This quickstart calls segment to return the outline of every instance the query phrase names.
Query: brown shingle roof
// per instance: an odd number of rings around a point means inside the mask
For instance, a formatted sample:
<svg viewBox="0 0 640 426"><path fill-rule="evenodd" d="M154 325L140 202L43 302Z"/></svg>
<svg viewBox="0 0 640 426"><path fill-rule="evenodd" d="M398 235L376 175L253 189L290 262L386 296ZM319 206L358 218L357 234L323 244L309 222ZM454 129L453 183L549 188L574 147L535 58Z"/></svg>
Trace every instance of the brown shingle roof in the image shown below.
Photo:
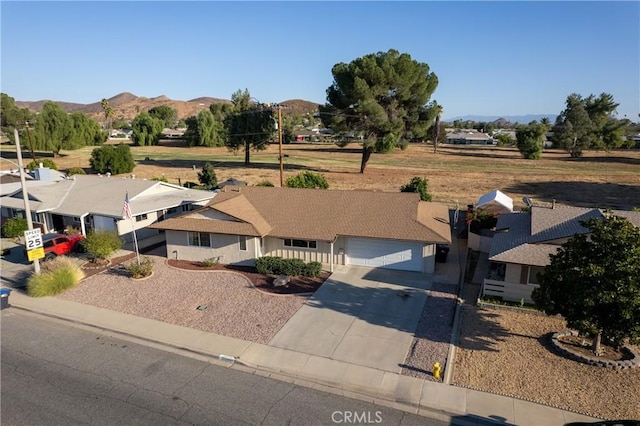
<svg viewBox="0 0 640 426"><path fill-rule="evenodd" d="M261 187L242 187L239 193L237 187L220 193L210 201L207 207L233 217L253 227L258 234L282 238L293 238L326 241L333 241L338 235L440 243L451 243L448 209L445 205L421 202L418 194L362 191L333 191L329 190ZM200 231L205 232L205 227L214 227L218 233L238 234L236 222L213 219L192 223L184 216L157 223L153 227L158 229L193 230L186 227L200 225ZM215 225L206 225L200 222L221 222ZM225 228L225 223L234 227Z"/></svg>

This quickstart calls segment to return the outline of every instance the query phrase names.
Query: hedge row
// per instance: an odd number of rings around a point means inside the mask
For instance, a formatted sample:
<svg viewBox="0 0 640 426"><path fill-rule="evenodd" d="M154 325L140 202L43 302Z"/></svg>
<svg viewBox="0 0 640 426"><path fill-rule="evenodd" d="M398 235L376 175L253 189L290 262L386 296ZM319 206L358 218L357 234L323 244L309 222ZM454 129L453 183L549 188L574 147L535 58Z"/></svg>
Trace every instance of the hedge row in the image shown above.
<svg viewBox="0 0 640 426"><path fill-rule="evenodd" d="M300 275L310 277L316 277L320 275L322 266L321 262L310 262L306 264L300 259L284 259L280 257L268 256L267 256L256 259L256 268L258 273L266 275L282 275L295 276Z"/></svg>

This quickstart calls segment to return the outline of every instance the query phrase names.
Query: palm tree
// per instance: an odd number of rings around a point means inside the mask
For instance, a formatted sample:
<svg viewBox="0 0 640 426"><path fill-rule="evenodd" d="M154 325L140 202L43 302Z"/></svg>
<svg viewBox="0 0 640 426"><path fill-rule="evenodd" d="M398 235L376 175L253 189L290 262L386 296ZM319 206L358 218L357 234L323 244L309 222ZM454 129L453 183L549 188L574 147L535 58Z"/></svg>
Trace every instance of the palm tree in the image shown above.
<svg viewBox="0 0 640 426"><path fill-rule="evenodd" d="M101 105L103 109L106 121L107 126L109 131L109 135L110 137L112 122L112 118L114 117L115 113L114 109L110 106L108 101L105 97L101 101Z"/></svg>
<svg viewBox="0 0 640 426"><path fill-rule="evenodd" d="M435 119L434 130L434 153L437 153L438 143L439 142L440 124L443 108L442 106L438 105L437 108L437 114Z"/></svg>

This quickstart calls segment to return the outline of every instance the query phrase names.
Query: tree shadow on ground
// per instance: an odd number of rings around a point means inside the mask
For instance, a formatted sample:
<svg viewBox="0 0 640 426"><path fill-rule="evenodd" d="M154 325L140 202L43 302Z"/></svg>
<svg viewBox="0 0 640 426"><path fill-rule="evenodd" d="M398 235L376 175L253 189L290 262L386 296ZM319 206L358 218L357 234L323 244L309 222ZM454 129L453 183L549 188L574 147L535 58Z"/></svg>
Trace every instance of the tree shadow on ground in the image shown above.
<svg viewBox="0 0 640 426"><path fill-rule="evenodd" d="M463 350L482 351L496 352L495 343L506 340L511 334L508 330L503 327L499 322L500 315L489 309L466 305L462 306L462 320L460 328L460 335L458 343L458 347Z"/></svg>
<svg viewBox="0 0 640 426"><path fill-rule="evenodd" d="M553 181L549 182L523 182L504 187L505 192L510 192L531 195L536 205L536 200L543 200L551 205L553 199L562 204L568 204L579 207L604 208L613 208L629 210L635 207L640 207L640 185L592 182L572 182Z"/></svg>
<svg viewBox="0 0 640 426"><path fill-rule="evenodd" d="M206 163L212 164L215 169L243 169L266 170L279 170L279 164L277 161L271 162L251 162L248 166L244 164L244 160L233 161L197 160L164 159L154 160L151 155L142 160L137 160L136 164L152 166L163 168L175 168L192 169L199 171L203 168ZM331 170L316 167L318 166L309 166L285 162L284 167L287 172L293 170L300 171L309 170L319 172L327 172Z"/></svg>
<svg viewBox="0 0 640 426"><path fill-rule="evenodd" d="M596 157L590 157L570 158L572 157L561 158L562 161L565 161L579 163L593 163L614 164L618 163L619 164L640 165L640 158L623 157L613 156L600 156Z"/></svg>
<svg viewBox="0 0 640 426"><path fill-rule="evenodd" d="M335 145L331 145L327 146L314 146L310 148L306 148L299 151L307 153L309 152L324 153L331 153L354 154L362 154L362 148L342 148ZM287 150L290 151L294 151L295 148Z"/></svg>
<svg viewBox="0 0 640 426"><path fill-rule="evenodd" d="M490 152L479 152L472 148L467 149L469 150L439 150L438 153L439 154L454 156L459 156L481 158L511 159L521 159L517 156L517 152L511 151L497 150ZM487 147L483 148L486 149Z"/></svg>

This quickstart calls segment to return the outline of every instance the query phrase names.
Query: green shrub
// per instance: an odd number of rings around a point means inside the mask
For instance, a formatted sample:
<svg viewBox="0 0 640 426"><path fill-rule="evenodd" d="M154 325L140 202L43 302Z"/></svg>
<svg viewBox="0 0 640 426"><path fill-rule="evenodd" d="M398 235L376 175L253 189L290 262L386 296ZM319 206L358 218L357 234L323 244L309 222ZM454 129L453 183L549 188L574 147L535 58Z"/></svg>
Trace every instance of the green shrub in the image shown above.
<svg viewBox="0 0 640 426"><path fill-rule="evenodd" d="M42 159L37 159L27 164L26 168L30 171L32 171L38 168L39 168L40 163L42 163L44 168L45 167L46 167L53 170L58 170L57 166L53 160L46 158Z"/></svg>
<svg viewBox="0 0 640 426"><path fill-rule="evenodd" d="M163 175L162 177L154 177L150 180L154 181L158 181L168 183L168 179Z"/></svg>
<svg viewBox="0 0 640 426"><path fill-rule="evenodd" d="M329 185L327 181L323 175L309 171L305 171L293 176L289 177L285 182L285 187L296 188L311 188L328 189Z"/></svg>
<svg viewBox="0 0 640 426"><path fill-rule="evenodd" d="M305 268L305 264L303 260L299 259L283 259L282 264L282 269L277 273L281 275L285 275L292 276L302 275Z"/></svg>
<svg viewBox="0 0 640 426"><path fill-rule="evenodd" d="M212 257L210 258L204 259L202 262L203 265L207 267L211 267L214 266L219 263L217 257Z"/></svg>
<svg viewBox="0 0 640 426"><path fill-rule="evenodd" d="M123 241L114 230L94 230L89 233L81 243L84 250L88 253L95 259L106 259L123 246Z"/></svg>
<svg viewBox="0 0 640 426"><path fill-rule="evenodd" d="M265 275L278 274L282 267L282 263L283 259L281 257L267 256L257 258L256 263L256 269L258 273Z"/></svg>
<svg viewBox="0 0 640 426"><path fill-rule="evenodd" d="M70 176L78 174L81 175L86 175L86 173L83 168L77 167L72 167L67 170L67 175Z"/></svg>
<svg viewBox="0 0 640 426"><path fill-rule="evenodd" d="M150 276L152 273L154 264L152 260L148 257L144 257L142 261L138 262L137 260L130 263L127 267L127 269L131 274L133 278L142 278Z"/></svg>
<svg viewBox="0 0 640 426"><path fill-rule="evenodd" d="M266 275L281 275L296 276L300 275L312 277L320 276L322 265L320 262L310 262L306 265L302 259L284 259L280 257L265 256L257 259L256 262L256 269L258 273Z"/></svg>
<svg viewBox="0 0 640 426"><path fill-rule="evenodd" d="M322 270L322 263L318 262L313 261L315 262L310 262L306 264L302 275L309 277L318 277L320 274Z"/></svg>
<svg viewBox="0 0 640 426"><path fill-rule="evenodd" d="M269 187L274 187L274 185L271 181L267 180L263 180L259 182L254 186Z"/></svg>
<svg viewBox="0 0 640 426"><path fill-rule="evenodd" d="M403 151L407 149L409 145L409 141L405 140L401 140L403 141L398 142L398 147Z"/></svg>
<svg viewBox="0 0 640 426"><path fill-rule="evenodd" d="M16 217L7 220L2 227L2 235L7 238L15 238L22 237L27 229L28 231L28 224L25 218Z"/></svg>
<svg viewBox="0 0 640 426"><path fill-rule="evenodd" d="M48 262L43 262L41 273L32 275L27 281L27 294L32 297L36 297L55 296L76 285L84 276L82 269L71 259L63 256L60 256Z"/></svg>

